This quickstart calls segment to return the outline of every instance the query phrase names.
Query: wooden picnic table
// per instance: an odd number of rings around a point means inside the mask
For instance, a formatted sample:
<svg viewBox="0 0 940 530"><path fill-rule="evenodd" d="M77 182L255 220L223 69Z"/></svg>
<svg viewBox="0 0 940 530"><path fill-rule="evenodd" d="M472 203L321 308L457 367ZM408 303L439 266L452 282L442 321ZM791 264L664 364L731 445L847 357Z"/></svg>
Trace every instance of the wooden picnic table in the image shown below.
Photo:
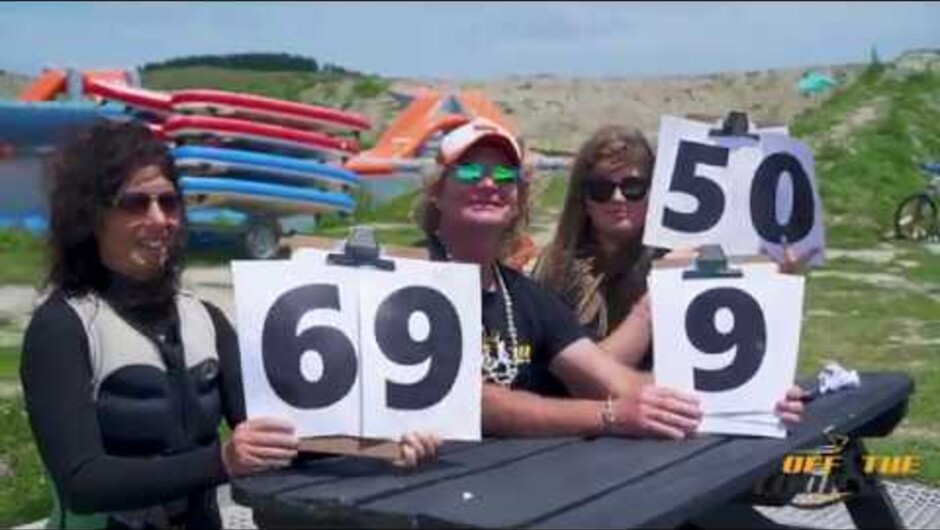
<svg viewBox="0 0 940 530"><path fill-rule="evenodd" d="M478 443L445 443L438 460L414 471L402 471L382 461L350 457L330 457L301 462L287 469L235 480L232 486L233 500L254 509L255 523L264 528L328 526L434 527L459 526L552 528L676 527L737 499L749 499L757 482L780 471L784 456L830 443L827 430L850 436L850 451L865 451L859 438L887 436L904 417L914 383L905 373L861 373L862 387L825 395L808 404L803 422L782 439L703 435L687 441L644 440L617 438L488 439ZM903 526L889 498L875 479L875 492L851 497L845 502L858 528Z"/></svg>

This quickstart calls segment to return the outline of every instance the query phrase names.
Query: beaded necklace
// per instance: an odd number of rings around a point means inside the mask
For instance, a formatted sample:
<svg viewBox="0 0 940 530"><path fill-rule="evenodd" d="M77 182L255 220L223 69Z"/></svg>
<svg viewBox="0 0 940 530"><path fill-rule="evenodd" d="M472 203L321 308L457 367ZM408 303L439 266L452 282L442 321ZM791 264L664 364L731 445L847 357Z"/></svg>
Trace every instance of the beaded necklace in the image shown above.
<svg viewBox="0 0 940 530"><path fill-rule="evenodd" d="M518 334L514 319L513 302L498 265L494 263L492 266L493 273L496 279L503 298L505 317L509 334L510 344L510 354L514 356L518 345ZM443 243L443 239L435 232L430 238L432 256L436 255L447 261L451 261L452 257L447 247Z"/></svg>
<svg viewBox="0 0 940 530"><path fill-rule="evenodd" d="M505 314L508 330L510 337L510 355L515 356L518 344L518 335L514 319L513 303L511 295L506 285L498 265L494 263L493 270L503 297Z"/></svg>

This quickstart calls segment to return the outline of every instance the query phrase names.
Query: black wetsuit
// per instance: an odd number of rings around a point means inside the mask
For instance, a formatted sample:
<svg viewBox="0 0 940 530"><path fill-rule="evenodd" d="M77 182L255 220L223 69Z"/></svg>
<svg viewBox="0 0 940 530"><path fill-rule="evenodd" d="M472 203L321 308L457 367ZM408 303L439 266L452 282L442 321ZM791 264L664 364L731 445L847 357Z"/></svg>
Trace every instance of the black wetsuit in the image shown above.
<svg viewBox="0 0 940 530"><path fill-rule="evenodd" d="M245 418L236 337L232 326L218 308L204 301L215 330L218 360L185 369L176 307L172 302L139 304L134 282L118 278L100 296L126 321L156 344L167 370L157 370L150 366L127 366L106 377L94 398L88 339L81 320L60 292L53 293L35 312L24 337L21 372L27 411L42 459L56 487L59 500L68 513L108 513L170 505L171 525L192 528L221 528L214 488L227 480L220 452L218 430L223 415L231 427ZM121 526L121 521L109 516L108 527Z"/></svg>

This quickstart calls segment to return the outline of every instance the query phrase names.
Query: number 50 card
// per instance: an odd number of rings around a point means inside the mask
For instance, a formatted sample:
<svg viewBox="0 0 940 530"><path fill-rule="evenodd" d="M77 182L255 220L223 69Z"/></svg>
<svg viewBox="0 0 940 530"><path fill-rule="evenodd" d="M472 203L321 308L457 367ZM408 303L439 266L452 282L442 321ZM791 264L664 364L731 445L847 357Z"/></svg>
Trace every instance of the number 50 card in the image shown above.
<svg viewBox="0 0 940 530"><path fill-rule="evenodd" d="M704 416L699 432L705 432L781 437L787 433L774 414L775 404L784 397L795 377L800 337L804 283L803 277L778 273L774 263L738 263L730 266L744 273L739 277L686 277L687 267L656 267L649 277L653 330L655 383L699 395Z"/></svg>
<svg viewBox="0 0 940 530"><path fill-rule="evenodd" d="M755 139L713 136L711 125L665 115L661 120L657 154L651 188L643 241L648 246L671 248L693 247L704 244L720 244L729 254L756 254L763 248L777 261L782 260L782 242L786 241L799 256L813 249L819 250L809 263L816 266L822 263L825 243L821 201L815 184L813 155L807 145L778 131L756 131Z"/></svg>

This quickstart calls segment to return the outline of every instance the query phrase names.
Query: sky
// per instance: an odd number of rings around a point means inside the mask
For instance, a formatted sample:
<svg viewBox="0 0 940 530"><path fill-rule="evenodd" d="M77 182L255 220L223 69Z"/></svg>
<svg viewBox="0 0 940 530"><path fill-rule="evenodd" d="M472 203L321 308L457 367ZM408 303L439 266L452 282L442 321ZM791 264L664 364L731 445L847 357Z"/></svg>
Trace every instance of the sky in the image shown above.
<svg viewBox="0 0 940 530"><path fill-rule="evenodd" d="M3 2L0 7L0 69L34 76L44 67L129 68L178 56L220 53L281 52L302 55L355 70L391 77L482 79L515 75L548 74L593 77L643 77L868 62L873 46L885 61L913 48L940 48L940 2L666 2L662 3L518 2L402 2L396 3L346 2L83 2Z"/></svg>

